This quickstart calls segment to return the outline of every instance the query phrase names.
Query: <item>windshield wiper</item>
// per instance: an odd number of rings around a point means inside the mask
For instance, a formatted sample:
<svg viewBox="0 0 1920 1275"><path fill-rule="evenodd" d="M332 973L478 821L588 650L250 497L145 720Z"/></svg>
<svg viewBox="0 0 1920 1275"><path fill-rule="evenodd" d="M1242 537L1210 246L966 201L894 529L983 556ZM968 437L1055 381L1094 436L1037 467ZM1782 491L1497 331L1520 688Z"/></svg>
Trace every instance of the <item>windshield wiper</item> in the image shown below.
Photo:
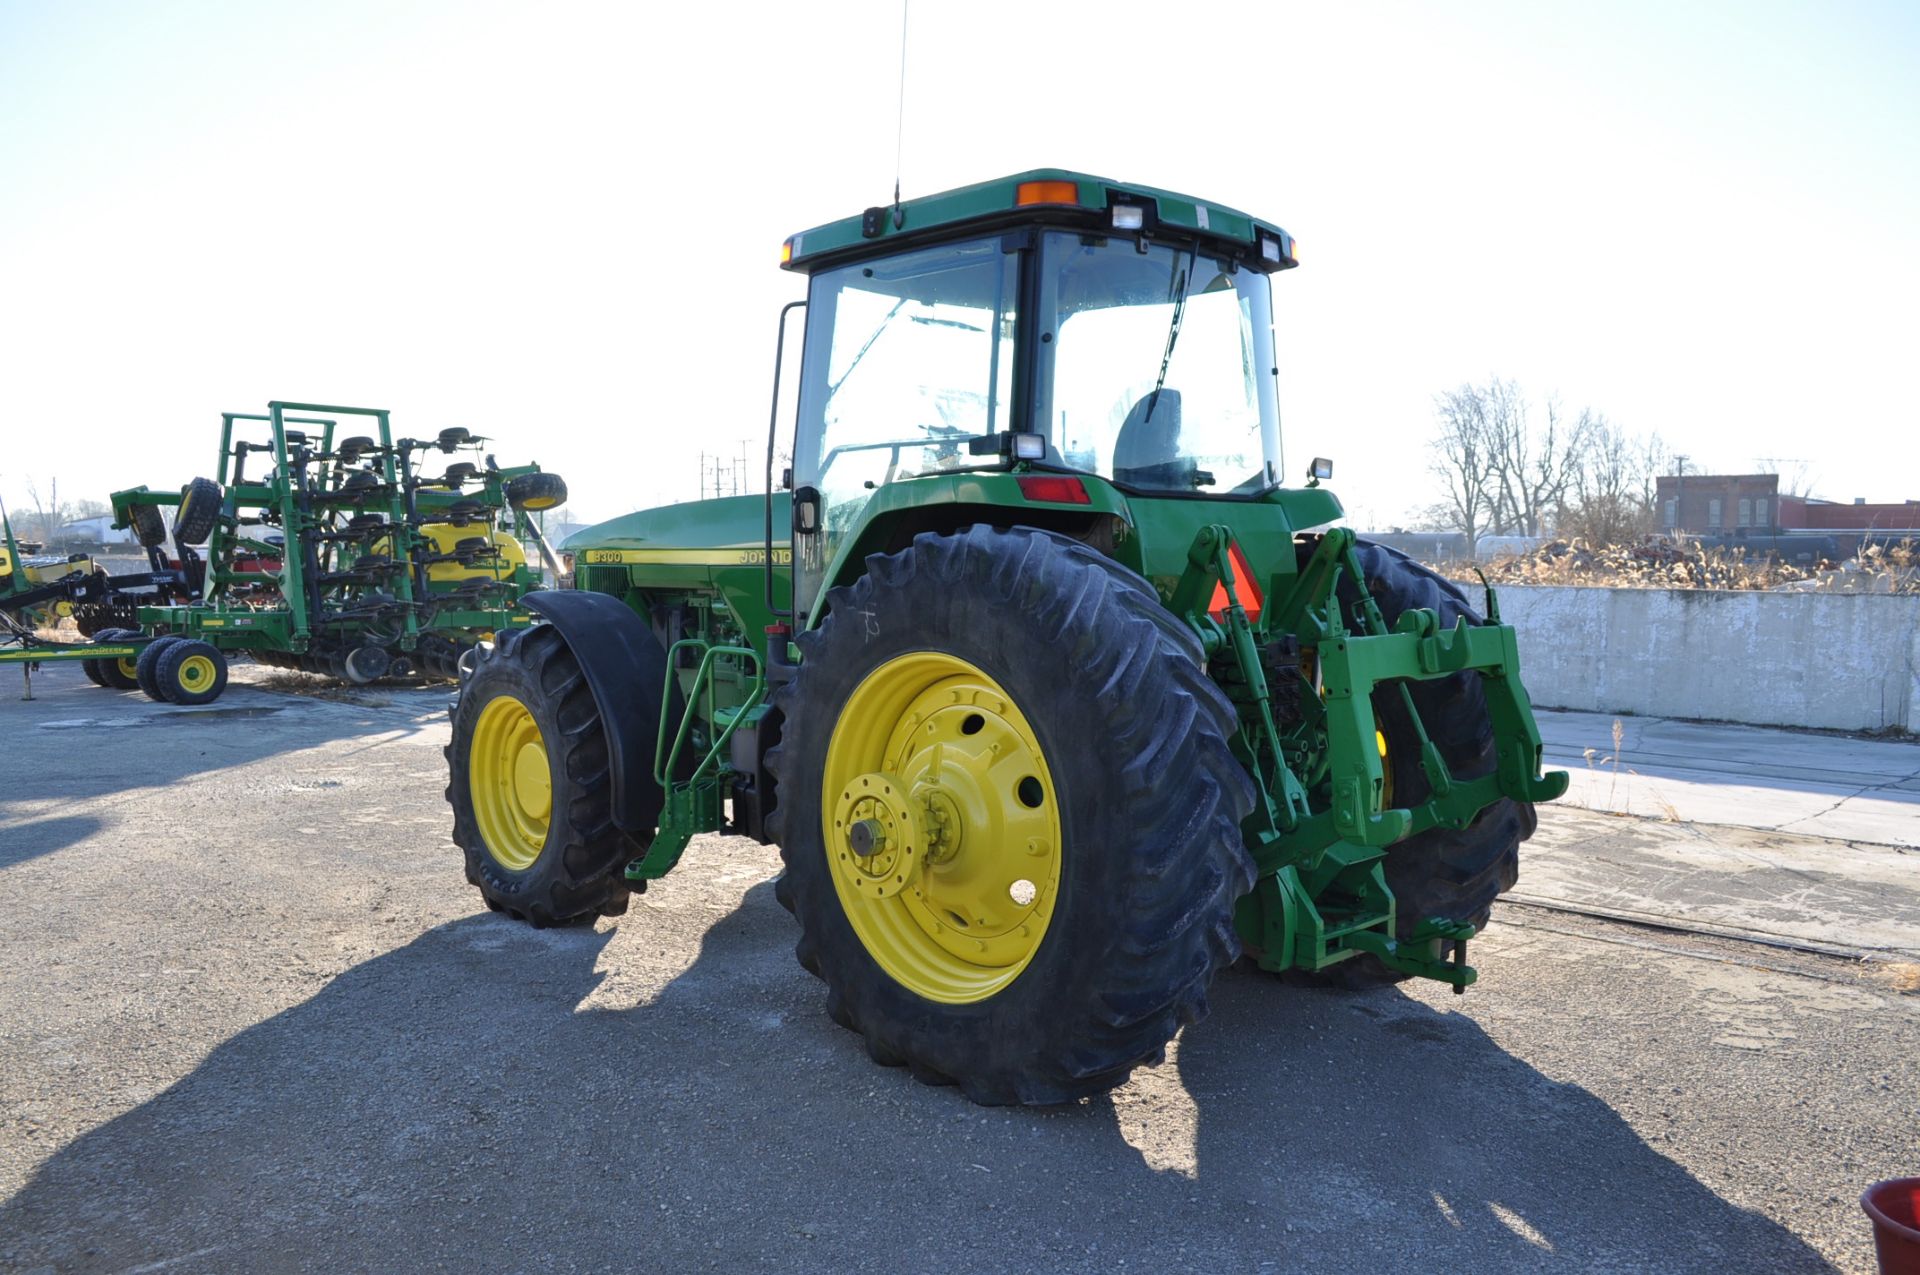
<svg viewBox="0 0 1920 1275"><path fill-rule="evenodd" d="M1170 298L1174 303L1161 364L1154 388L1149 396L1144 420L1151 421L1167 376L1171 360L1180 332L1193 269L1197 259L1197 243L1190 251L1188 264L1175 277L1170 288Z"/></svg>

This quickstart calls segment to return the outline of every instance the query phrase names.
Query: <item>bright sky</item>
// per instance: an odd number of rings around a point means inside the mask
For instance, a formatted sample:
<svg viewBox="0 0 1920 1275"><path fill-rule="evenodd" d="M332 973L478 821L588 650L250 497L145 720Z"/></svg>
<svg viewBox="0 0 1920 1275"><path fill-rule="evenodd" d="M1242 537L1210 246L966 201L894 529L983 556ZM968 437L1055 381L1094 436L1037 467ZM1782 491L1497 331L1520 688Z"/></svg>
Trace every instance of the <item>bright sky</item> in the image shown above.
<svg viewBox="0 0 1920 1275"><path fill-rule="evenodd" d="M275 396L389 407L406 434L457 424L496 437L502 463L533 459L569 478L575 516L599 518L697 493L699 452L763 449L776 309L802 286L774 264L786 234L887 200L892 188L900 3L709 5L0 0L0 495L19 502L30 474L72 498L136 484L171 487L212 468L220 410L256 410ZM1279 221L1301 240L1303 267L1276 280L1288 466L1325 453L1357 523L1388 523L1427 503L1424 444L1435 391L1498 374L1666 438L1699 469L1748 470L1759 457L1805 458L1829 498L1920 499L1920 5L1723 3L1209 4L1195 10L913 0L907 73L904 185L908 197L1044 164L1159 185Z"/></svg>

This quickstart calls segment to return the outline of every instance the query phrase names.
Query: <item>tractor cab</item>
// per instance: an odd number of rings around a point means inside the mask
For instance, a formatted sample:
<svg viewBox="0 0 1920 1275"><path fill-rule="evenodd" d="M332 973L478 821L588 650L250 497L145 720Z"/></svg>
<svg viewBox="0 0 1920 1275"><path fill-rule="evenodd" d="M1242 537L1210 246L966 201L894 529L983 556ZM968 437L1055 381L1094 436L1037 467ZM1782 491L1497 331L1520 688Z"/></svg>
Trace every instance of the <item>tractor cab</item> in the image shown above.
<svg viewBox="0 0 1920 1275"><path fill-rule="evenodd" d="M1058 171L1037 171L867 213L793 236L784 247L785 266L810 275L794 456L796 601L812 600L881 489L926 476L1009 471L1077 476L1050 489L1070 503L1092 503L1085 479L1111 485L1119 497L1256 499L1278 483L1282 471L1272 327L1271 275L1295 264L1293 239L1276 226L1167 192Z"/></svg>

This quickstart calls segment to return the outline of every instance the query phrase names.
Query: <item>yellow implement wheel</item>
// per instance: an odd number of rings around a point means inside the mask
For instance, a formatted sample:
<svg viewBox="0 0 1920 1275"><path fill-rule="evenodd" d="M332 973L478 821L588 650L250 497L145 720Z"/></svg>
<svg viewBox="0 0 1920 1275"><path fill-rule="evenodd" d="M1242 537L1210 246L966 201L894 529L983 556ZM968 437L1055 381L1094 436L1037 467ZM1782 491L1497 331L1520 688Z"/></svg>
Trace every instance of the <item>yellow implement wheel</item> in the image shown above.
<svg viewBox="0 0 1920 1275"><path fill-rule="evenodd" d="M178 684L189 692L200 693L213 684L217 668L215 661L202 654L193 654L180 662L178 673ZM127 661L123 660L119 662L124 670Z"/></svg>
<svg viewBox="0 0 1920 1275"><path fill-rule="evenodd" d="M209 703L218 698L225 688L227 680L227 664L224 655L208 642L195 639L179 639L160 652L155 677L156 686L164 700L182 706L193 706Z"/></svg>
<svg viewBox="0 0 1920 1275"><path fill-rule="evenodd" d="M530 709L516 697L502 693L485 705L474 725L469 757L469 777L474 816L489 855L509 871L525 871L538 859L548 840L553 785L545 741Z"/></svg>
<svg viewBox="0 0 1920 1275"><path fill-rule="evenodd" d="M1027 967L1046 933L1059 892L1062 845L1060 812L1049 768L1033 727L1009 694L980 668L954 655L924 650L892 658L870 672L846 703L832 734L823 774L819 816L836 892L859 941L891 978L929 1000L958 1004L981 1000L1003 989Z"/></svg>

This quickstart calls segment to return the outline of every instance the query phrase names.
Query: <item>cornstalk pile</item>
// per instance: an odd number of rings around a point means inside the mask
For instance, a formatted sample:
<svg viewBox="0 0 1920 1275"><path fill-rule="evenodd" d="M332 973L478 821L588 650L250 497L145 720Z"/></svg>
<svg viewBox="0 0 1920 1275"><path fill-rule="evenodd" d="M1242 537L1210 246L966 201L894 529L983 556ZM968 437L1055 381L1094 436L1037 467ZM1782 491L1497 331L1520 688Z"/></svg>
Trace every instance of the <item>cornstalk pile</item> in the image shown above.
<svg viewBox="0 0 1920 1275"><path fill-rule="evenodd" d="M1551 542L1527 553L1504 555L1479 567L1493 583L1641 588L1920 593L1920 544L1910 540L1888 545L1868 544L1858 556L1839 563L1823 560L1810 565L1791 564L1770 558L1747 559L1723 547L1706 548L1690 540L1653 537L1639 544L1590 546L1579 540ZM1436 564L1436 568L1455 580L1474 583L1478 578L1471 564L1458 561Z"/></svg>

